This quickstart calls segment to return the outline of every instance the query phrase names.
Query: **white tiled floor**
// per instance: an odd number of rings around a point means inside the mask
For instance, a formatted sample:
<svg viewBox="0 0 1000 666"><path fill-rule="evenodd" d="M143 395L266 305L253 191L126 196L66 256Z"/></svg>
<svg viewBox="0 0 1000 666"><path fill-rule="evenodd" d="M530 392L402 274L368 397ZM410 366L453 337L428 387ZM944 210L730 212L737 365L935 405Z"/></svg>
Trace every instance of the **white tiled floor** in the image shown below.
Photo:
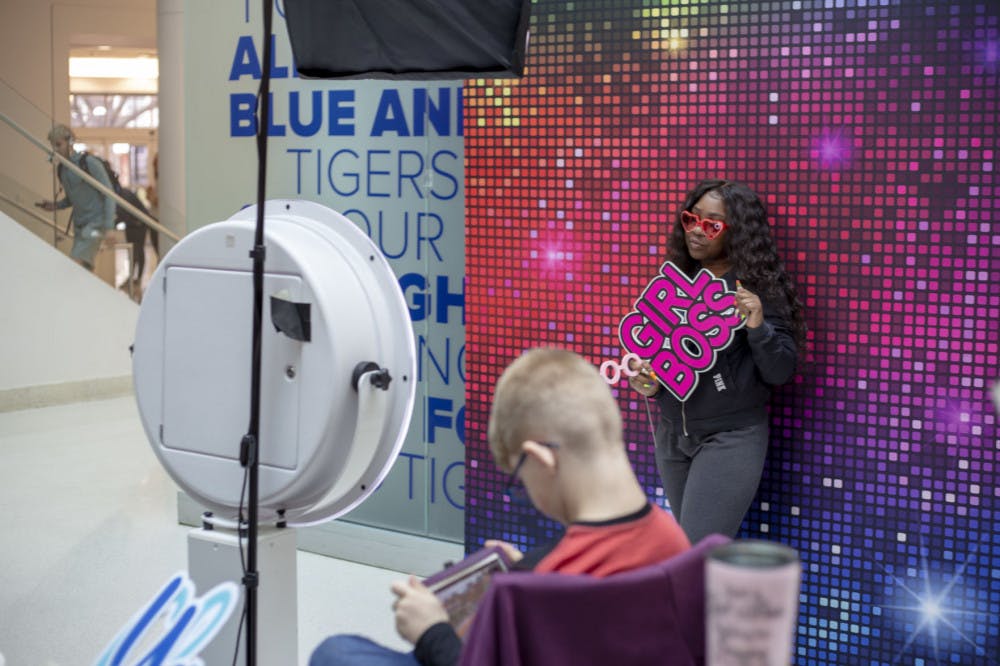
<svg viewBox="0 0 1000 666"><path fill-rule="evenodd" d="M115 634L175 572L187 569L187 535L191 528L177 524L176 486L159 465L143 433L132 397L0 414L0 515L5 520L0 532L0 652L8 666L78 666L91 664ZM361 633L400 650L407 647L392 628L390 583L405 574L298 551L299 664L306 664L311 651L328 633Z"/></svg>

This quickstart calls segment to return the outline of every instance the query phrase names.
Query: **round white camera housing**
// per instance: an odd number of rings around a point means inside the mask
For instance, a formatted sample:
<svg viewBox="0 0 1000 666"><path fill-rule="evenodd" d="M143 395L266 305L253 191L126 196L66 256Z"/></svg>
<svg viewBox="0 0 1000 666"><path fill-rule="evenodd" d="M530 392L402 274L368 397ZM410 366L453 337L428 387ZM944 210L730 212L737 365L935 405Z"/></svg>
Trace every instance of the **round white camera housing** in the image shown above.
<svg viewBox="0 0 1000 666"><path fill-rule="evenodd" d="M343 514L363 501L381 483L399 453L412 413L416 381L415 348L409 312L394 273L376 245L347 218L317 203L294 200L273 200L265 203L265 249L261 347L258 521L284 521L291 525L323 522ZM236 520L246 503L240 442L249 429L251 394L253 264L250 255L254 243L256 207L248 207L226 220L199 229L184 237L160 262L144 295L137 324L133 355L134 386L141 419L155 454L174 481L194 499L221 519Z"/></svg>

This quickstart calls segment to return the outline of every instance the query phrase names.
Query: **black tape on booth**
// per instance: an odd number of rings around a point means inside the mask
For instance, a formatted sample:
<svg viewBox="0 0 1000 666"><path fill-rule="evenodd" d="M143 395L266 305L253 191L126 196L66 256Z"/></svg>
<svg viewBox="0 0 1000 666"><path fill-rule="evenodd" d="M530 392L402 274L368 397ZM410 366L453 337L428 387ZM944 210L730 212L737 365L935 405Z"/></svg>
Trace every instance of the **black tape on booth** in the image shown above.
<svg viewBox="0 0 1000 666"><path fill-rule="evenodd" d="M309 303L297 303L275 296L270 297L272 323L277 331L283 333L292 339L305 342L311 341L311 307Z"/></svg>
<svg viewBox="0 0 1000 666"><path fill-rule="evenodd" d="M285 16L297 72L304 77L325 78L414 79L437 79L514 77L523 75L531 0L284 0Z"/></svg>

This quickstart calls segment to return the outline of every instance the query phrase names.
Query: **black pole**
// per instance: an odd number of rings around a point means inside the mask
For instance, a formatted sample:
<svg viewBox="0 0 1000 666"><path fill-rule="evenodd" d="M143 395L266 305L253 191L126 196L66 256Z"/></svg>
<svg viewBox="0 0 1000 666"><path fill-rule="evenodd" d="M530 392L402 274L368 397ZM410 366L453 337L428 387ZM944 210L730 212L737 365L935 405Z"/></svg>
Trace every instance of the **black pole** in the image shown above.
<svg viewBox="0 0 1000 666"><path fill-rule="evenodd" d="M247 631L246 638L246 666L256 666L257 602L258 574L257 570L258 494L261 358L261 342L263 311L263 286L265 251L264 240L264 215L266 187L267 138L270 102L269 87L271 62L272 0L262 0L264 24L263 51L263 67L258 98L257 134L258 168L256 224L254 245L250 255L253 260L253 319L251 397L249 432L245 439L246 458L248 466L247 569L243 577L246 594Z"/></svg>

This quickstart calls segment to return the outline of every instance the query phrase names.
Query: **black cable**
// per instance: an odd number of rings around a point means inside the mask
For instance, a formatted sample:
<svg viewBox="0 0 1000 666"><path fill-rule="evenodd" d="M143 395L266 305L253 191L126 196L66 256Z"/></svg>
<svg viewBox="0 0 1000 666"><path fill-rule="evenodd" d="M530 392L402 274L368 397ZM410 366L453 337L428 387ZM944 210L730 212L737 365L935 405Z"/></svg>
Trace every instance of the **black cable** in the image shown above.
<svg viewBox="0 0 1000 666"><path fill-rule="evenodd" d="M246 609L246 605L244 604L239 623L235 642L237 647L233 654L232 666L236 666L238 655L238 648L241 637L244 624L247 616Z"/></svg>
<svg viewBox="0 0 1000 666"><path fill-rule="evenodd" d="M247 571L247 565L246 558L243 546L243 536L241 533L241 527L246 521L244 513L244 504L247 493L248 481L248 469L245 468L238 511L237 536L237 541L240 555L241 571L244 575Z"/></svg>
<svg viewBox="0 0 1000 666"><path fill-rule="evenodd" d="M648 421L650 428L650 432L655 444L655 428L649 404L649 397L643 394Z"/></svg>
<svg viewBox="0 0 1000 666"><path fill-rule="evenodd" d="M244 522L244 505L247 493L248 477L248 468L244 465L244 472L238 508L236 532L242 575L245 576L247 572L247 566L243 543L243 536L241 532L241 527ZM246 621L248 608L246 598L244 598L240 613L240 620L234 644L234 652L232 662L232 666L236 666L243 627Z"/></svg>

